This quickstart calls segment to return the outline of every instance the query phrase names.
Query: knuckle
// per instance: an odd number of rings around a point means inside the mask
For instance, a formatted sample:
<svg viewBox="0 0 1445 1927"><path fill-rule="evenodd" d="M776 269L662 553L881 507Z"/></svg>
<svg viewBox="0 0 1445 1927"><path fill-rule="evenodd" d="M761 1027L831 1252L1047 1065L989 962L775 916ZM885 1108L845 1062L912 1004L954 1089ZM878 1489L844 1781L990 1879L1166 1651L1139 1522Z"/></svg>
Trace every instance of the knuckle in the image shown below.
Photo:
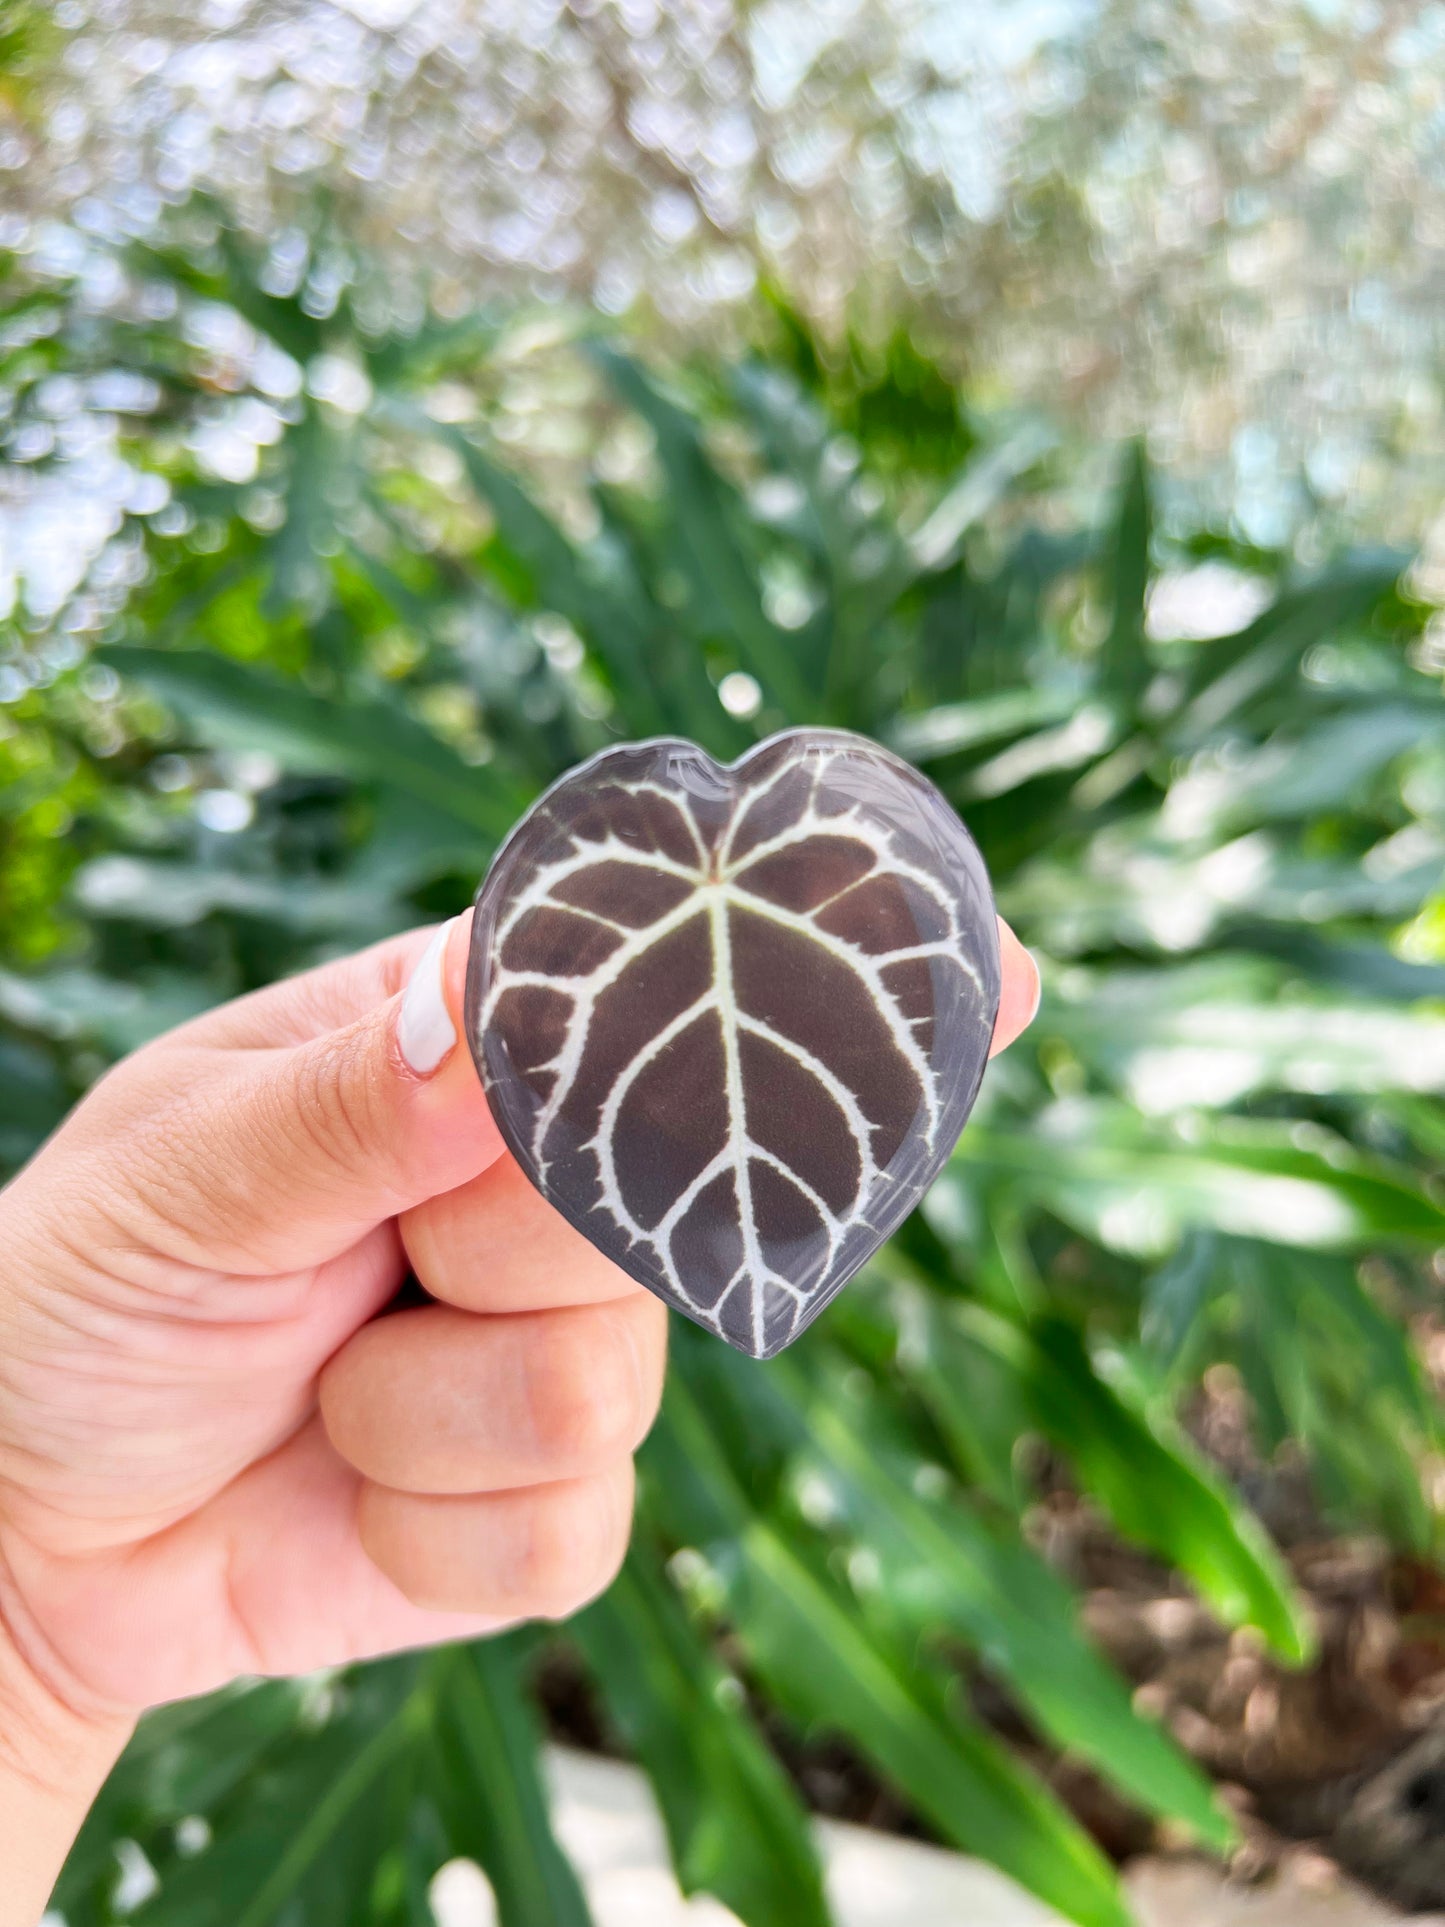
<svg viewBox="0 0 1445 1927"><path fill-rule="evenodd" d="M529 1367L530 1404L539 1448L548 1462L586 1466L622 1456L634 1449L648 1420L637 1348L626 1324L609 1316L555 1314L546 1343L534 1348Z"/></svg>

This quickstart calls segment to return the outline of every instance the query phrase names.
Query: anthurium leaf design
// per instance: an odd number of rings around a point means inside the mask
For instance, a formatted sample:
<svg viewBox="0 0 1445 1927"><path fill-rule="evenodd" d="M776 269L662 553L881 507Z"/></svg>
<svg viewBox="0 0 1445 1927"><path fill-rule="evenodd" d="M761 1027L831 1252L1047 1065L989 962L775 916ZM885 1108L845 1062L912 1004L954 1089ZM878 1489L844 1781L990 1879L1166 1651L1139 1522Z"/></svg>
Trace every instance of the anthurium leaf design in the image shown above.
<svg viewBox="0 0 1445 1927"><path fill-rule="evenodd" d="M680 739L610 749L555 784L510 836L479 893L468 982L468 1033L499 1127L536 1186L608 1256L677 1309L753 1356L768 1357L796 1337L909 1212L947 1158L977 1094L997 1012L1000 978L996 923L987 874L970 836L934 787L891 753L845 732L804 730L778 735L726 768Z"/></svg>

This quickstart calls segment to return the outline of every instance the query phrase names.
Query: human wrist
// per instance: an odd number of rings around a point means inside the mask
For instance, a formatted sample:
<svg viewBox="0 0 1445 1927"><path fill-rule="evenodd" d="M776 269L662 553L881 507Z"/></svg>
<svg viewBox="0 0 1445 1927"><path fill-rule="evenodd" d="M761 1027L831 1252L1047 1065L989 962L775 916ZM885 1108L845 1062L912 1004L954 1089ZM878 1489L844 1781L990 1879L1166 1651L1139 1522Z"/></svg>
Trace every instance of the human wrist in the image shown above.
<svg viewBox="0 0 1445 1927"><path fill-rule="evenodd" d="M74 1708L44 1682L23 1655L0 1616L0 1869L0 1927L36 1927L84 1817L132 1733L135 1719L125 1710Z"/></svg>

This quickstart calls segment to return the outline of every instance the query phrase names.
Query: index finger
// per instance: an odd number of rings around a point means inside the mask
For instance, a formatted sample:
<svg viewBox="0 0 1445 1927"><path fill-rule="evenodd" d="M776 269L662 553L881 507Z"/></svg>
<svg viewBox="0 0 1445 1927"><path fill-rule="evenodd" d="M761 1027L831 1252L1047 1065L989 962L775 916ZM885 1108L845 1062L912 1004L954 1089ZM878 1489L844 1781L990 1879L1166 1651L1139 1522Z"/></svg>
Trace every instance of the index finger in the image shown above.
<svg viewBox="0 0 1445 1927"><path fill-rule="evenodd" d="M469 1311L499 1313L601 1303L639 1293L644 1290L546 1202L508 1152L470 1181L410 1209L398 1219L403 1242L415 1274L432 1296Z"/></svg>

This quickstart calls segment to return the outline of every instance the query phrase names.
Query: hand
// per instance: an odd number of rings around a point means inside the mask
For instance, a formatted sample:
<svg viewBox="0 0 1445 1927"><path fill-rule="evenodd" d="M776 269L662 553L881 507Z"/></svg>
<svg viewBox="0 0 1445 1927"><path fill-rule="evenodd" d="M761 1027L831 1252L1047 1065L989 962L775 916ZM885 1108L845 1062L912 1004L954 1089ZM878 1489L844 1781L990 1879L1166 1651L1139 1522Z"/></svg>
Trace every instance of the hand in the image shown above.
<svg viewBox="0 0 1445 1927"><path fill-rule="evenodd" d="M656 1412L664 1369L665 1311L546 1206L505 1153L459 1030L469 918L411 933L221 1007L142 1049L103 1079L0 1199L0 1866L33 1867L22 1905L39 1907L74 1824L144 1706L206 1691L242 1674L299 1672L574 1610L610 1582L625 1549L632 1504L632 1455ZM1002 1048L1031 1018L1038 988L1033 962L1005 929L1003 1001L993 1047ZM435 1303L379 1318L411 1265Z"/></svg>

